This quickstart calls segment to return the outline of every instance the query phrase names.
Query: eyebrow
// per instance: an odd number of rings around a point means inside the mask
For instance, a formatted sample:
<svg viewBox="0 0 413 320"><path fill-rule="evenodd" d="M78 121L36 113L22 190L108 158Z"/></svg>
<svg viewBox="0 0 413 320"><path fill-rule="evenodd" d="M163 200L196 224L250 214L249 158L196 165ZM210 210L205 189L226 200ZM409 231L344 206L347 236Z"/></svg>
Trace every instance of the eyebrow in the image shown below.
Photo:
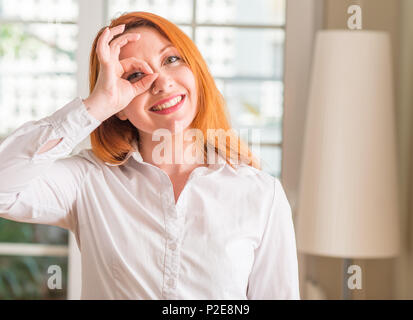
<svg viewBox="0 0 413 320"><path fill-rule="evenodd" d="M163 48L160 50L159 54L163 53L164 51L170 47L174 47L174 45L173 44L169 44L167 45Z"/></svg>

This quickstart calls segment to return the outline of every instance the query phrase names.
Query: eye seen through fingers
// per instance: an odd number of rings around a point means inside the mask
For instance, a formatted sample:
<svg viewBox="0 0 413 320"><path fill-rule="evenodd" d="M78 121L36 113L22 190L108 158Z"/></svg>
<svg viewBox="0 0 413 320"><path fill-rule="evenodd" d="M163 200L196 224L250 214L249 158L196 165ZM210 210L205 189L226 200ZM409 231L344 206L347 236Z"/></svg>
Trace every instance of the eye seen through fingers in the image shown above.
<svg viewBox="0 0 413 320"><path fill-rule="evenodd" d="M134 72L127 77L127 80L131 82L134 81L138 81L142 79L145 74L144 72L138 71L136 72ZM170 56L164 61L170 61L170 63L174 63L179 61L181 58L177 56Z"/></svg>

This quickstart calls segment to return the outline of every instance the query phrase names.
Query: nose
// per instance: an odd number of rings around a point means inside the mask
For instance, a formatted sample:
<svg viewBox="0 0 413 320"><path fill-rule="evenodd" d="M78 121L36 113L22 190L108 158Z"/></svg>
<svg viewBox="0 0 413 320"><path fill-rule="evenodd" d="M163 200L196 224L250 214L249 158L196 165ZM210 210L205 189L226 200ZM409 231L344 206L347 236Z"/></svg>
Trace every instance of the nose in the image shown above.
<svg viewBox="0 0 413 320"><path fill-rule="evenodd" d="M171 76L168 74L164 72L159 72L159 76L157 78L152 84L151 88L151 92L155 95L161 92L166 92L170 91L173 87L174 86L174 82Z"/></svg>

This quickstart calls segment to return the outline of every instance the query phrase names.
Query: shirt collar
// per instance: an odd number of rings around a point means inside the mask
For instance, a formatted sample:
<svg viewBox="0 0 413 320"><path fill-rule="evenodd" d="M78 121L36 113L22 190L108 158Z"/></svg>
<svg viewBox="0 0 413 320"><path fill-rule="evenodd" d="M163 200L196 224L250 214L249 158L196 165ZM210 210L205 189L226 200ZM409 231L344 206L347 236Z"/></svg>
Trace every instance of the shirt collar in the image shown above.
<svg viewBox="0 0 413 320"><path fill-rule="evenodd" d="M143 162L143 159L141 155L138 150L137 142L135 140L131 143L133 147L130 151L129 151L125 158L122 162L116 164L112 164L107 162L104 163L109 166L115 166L113 167L119 166L124 164L128 161L131 156L133 156L134 159L139 162Z"/></svg>
<svg viewBox="0 0 413 320"><path fill-rule="evenodd" d="M129 151L125 158L122 162L117 164L113 164L106 162L104 163L107 165L116 167L124 164L131 158L135 159L138 163L147 164L143 159L139 151L137 141L135 140L131 143L133 148ZM209 164L208 169L210 169L214 171L218 170L222 170L226 165L227 167L227 163L225 159L222 155L218 154L218 156L214 159L216 159L215 163Z"/></svg>

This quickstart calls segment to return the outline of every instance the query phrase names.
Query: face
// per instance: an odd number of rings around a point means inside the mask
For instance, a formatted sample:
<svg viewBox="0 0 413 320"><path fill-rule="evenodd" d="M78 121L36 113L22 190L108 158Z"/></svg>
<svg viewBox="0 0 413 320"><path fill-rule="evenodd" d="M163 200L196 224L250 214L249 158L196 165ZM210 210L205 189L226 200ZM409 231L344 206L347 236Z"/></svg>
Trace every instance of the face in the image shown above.
<svg viewBox="0 0 413 320"><path fill-rule="evenodd" d="M145 134L151 134L157 129L162 128L170 130L172 134L177 133L189 127L197 112L197 97L195 77L189 67L184 61L176 48L154 28L146 27L140 27L126 31L139 33L141 36L139 40L134 42L130 42L121 48L119 60L131 57L143 60L148 63L154 73L159 73L158 77L153 83L150 89L134 98L127 107L116 115L122 120L128 119L139 131L140 135ZM182 100L179 108L172 112L166 113L154 112L151 108L166 99L164 103L163 107L167 107L167 103L174 100L176 96L183 96ZM137 69L133 69L125 73L122 77L133 83L141 79L144 74Z"/></svg>

